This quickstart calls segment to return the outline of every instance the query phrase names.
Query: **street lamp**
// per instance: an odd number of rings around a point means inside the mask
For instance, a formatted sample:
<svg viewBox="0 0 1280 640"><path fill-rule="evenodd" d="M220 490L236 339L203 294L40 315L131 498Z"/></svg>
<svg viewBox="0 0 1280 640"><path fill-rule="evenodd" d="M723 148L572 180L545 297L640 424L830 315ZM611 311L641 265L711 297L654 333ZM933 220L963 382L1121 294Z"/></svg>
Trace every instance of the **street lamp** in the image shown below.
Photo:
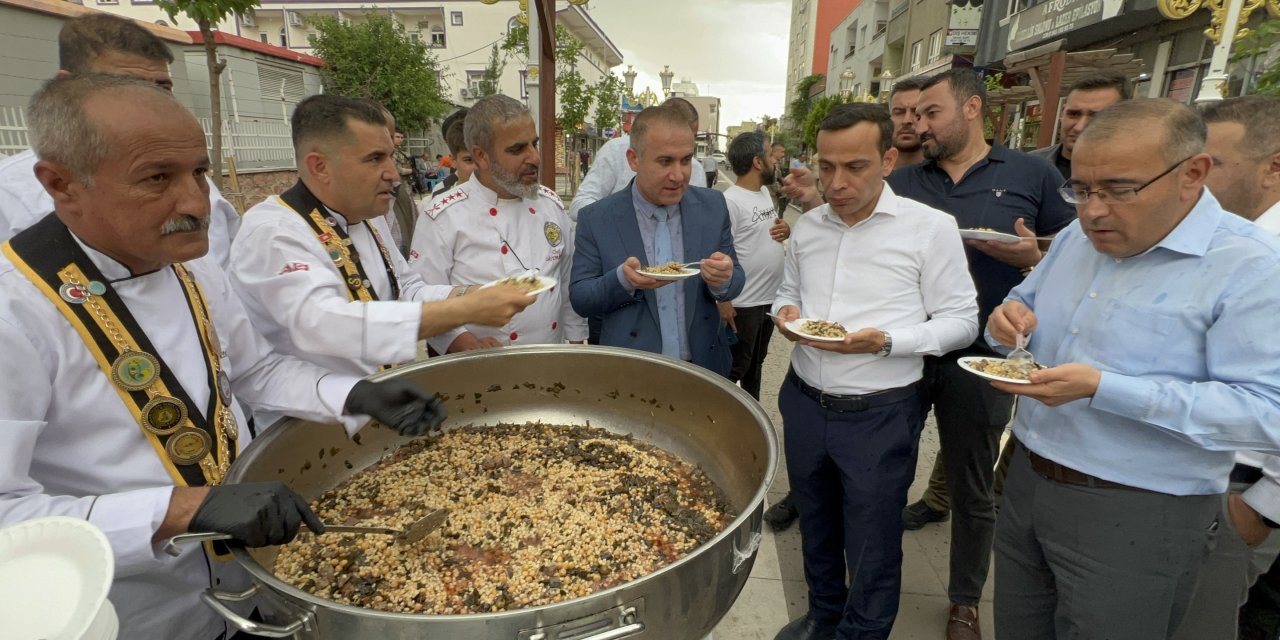
<svg viewBox="0 0 1280 640"><path fill-rule="evenodd" d="M881 101L887 102L895 77L891 71L886 68L880 76L880 97Z"/></svg>
<svg viewBox="0 0 1280 640"><path fill-rule="evenodd" d="M855 72L851 69L847 68L840 74L840 93L842 101L847 102L849 101L851 94L852 83L856 76Z"/></svg>
<svg viewBox="0 0 1280 640"><path fill-rule="evenodd" d="M623 73L626 83L626 87L628 96L634 96L634 90L635 80L637 76L637 72L634 70L632 65L628 65L627 71Z"/></svg>
<svg viewBox="0 0 1280 640"><path fill-rule="evenodd" d="M669 70L669 65L664 65L664 70L659 74L662 84L664 94L664 98L670 96L672 80L675 74Z"/></svg>

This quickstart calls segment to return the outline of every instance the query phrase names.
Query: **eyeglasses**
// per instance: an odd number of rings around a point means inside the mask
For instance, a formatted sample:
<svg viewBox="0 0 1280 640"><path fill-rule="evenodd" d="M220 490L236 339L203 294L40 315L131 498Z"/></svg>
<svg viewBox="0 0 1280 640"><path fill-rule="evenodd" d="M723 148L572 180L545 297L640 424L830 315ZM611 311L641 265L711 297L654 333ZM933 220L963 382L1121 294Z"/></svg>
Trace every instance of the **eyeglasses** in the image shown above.
<svg viewBox="0 0 1280 640"><path fill-rule="evenodd" d="M1065 183L1059 187L1058 192L1065 201L1072 204L1085 204L1091 196L1096 194L1102 202L1113 203L1125 203L1133 201L1141 191L1169 174L1193 155L1185 158L1171 165L1157 176L1138 186L1134 187L1125 186L1101 187L1095 190L1089 190L1079 186L1075 186Z"/></svg>

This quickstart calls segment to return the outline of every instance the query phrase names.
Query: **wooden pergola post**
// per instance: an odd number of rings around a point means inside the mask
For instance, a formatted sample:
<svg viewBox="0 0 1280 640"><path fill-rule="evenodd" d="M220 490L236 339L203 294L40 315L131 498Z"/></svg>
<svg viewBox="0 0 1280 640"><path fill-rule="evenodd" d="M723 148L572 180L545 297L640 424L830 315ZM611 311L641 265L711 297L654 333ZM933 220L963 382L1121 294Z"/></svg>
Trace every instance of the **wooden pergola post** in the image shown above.
<svg viewBox="0 0 1280 640"><path fill-rule="evenodd" d="M1038 130L1036 148L1048 147L1052 142L1057 125L1058 113L1058 103L1061 96L1062 82L1066 65L1067 51L1059 50L1050 55L1048 78L1043 87L1043 94L1041 118L1041 124Z"/></svg>
<svg viewBox="0 0 1280 640"><path fill-rule="evenodd" d="M542 183L549 188L556 189L556 114L555 11L554 0L533 0L538 28L539 41L538 52L539 77L538 106L538 133L540 138L541 172Z"/></svg>

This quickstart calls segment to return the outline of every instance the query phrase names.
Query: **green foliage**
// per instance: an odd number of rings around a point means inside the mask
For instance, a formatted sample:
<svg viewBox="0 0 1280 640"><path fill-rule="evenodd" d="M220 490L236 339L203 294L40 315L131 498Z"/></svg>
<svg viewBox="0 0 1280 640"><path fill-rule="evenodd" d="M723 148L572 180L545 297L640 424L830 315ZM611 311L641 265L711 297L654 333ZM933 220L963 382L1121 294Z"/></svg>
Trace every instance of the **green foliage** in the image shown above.
<svg viewBox="0 0 1280 640"><path fill-rule="evenodd" d="M182 14L201 25L202 33L206 25L200 23L206 23L210 27L229 17L231 14L252 15L255 8L259 6L259 0L157 0L157 4L169 17L171 21L176 20L178 15Z"/></svg>
<svg viewBox="0 0 1280 640"><path fill-rule="evenodd" d="M594 116L594 122L598 131L602 132L606 129L618 127L620 123L619 110L623 93L625 86L623 80L611 73L602 77L592 88L593 97L596 105Z"/></svg>
<svg viewBox="0 0 1280 640"><path fill-rule="evenodd" d="M1280 52L1273 51L1280 39L1280 18L1274 18L1264 22L1250 32L1235 48L1232 60L1237 62L1257 56L1263 66L1251 88L1251 93L1261 95L1280 96Z"/></svg>
<svg viewBox="0 0 1280 640"><path fill-rule="evenodd" d="M809 93L813 86L824 80L825 76L821 74L814 74L805 77L797 83L795 88L796 96L790 104L788 110L788 131L794 139L806 140L805 127L812 105L809 98Z"/></svg>
<svg viewBox="0 0 1280 640"><path fill-rule="evenodd" d="M557 73L568 71L576 62L577 58L586 47L562 24L556 24L556 50ZM527 25L517 23L508 33L502 43L501 48L509 56L518 56L523 59L527 60L529 55L528 43L529 39L529 30Z"/></svg>
<svg viewBox="0 0 1280 640"><path fill-rule="evenodd" d="M370 10L365 13L365 22L343 25L335 17L325 16L313 21L317 34L314 43L314 54L327 62L321 71L327 92L377 100L391 111L400 127L407 131L421 130L446 113L451 105L442 96L437 62L424 44L411 39L402 26L395 23L386 13Z"/></svg>
<svg viewBox="0 0 1280 640"><path fill-rule="evenodd" d="M806 148L812 149L816 148L816 139L819 126L834 106L842 102L837 96L824 96L816 99L808 110L802 127L803 133L803 139Z"/></svg>
<svg viewBox="0 0 1280 640"><path fill-rule="evenodd" d="M996 73L988 74L984 79L985 87L988 92L1003 90L1003 82L1004 72L994 72Z"/></svg>
<svg viewBox="0 0 1280 640"><path fill-rule="evenodd" d="M500 84L500 80L505 67L505 57L500 55L498 46L495 42L491 49L490 61L486 67L485 71L479 86L481 96L489 96L499 93Z"/></svg>
<svg viewBox="0 0 1280 640"><path fill-rule="evenodd" d="M556 87L560 105L560 112L557 117L557 121L563 131L567 134L575 130L579 125L583 124L590 111L593 96L591 88L577 71L573 70L563 73L557 73L556 80Z"/></svg>

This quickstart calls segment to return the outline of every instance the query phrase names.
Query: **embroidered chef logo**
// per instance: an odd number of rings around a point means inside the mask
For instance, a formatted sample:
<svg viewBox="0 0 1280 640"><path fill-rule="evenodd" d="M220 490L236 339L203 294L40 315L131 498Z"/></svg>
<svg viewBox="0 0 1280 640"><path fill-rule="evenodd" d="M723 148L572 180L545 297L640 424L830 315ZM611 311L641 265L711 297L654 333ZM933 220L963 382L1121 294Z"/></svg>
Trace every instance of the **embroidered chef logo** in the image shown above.
<svg viewBox="0 0 1280 640"><path fill-rule="evenodd" d="M551 247L559 247L563 240L561 227L556 223L548 221L544 226L544 234Z"/></svg>

